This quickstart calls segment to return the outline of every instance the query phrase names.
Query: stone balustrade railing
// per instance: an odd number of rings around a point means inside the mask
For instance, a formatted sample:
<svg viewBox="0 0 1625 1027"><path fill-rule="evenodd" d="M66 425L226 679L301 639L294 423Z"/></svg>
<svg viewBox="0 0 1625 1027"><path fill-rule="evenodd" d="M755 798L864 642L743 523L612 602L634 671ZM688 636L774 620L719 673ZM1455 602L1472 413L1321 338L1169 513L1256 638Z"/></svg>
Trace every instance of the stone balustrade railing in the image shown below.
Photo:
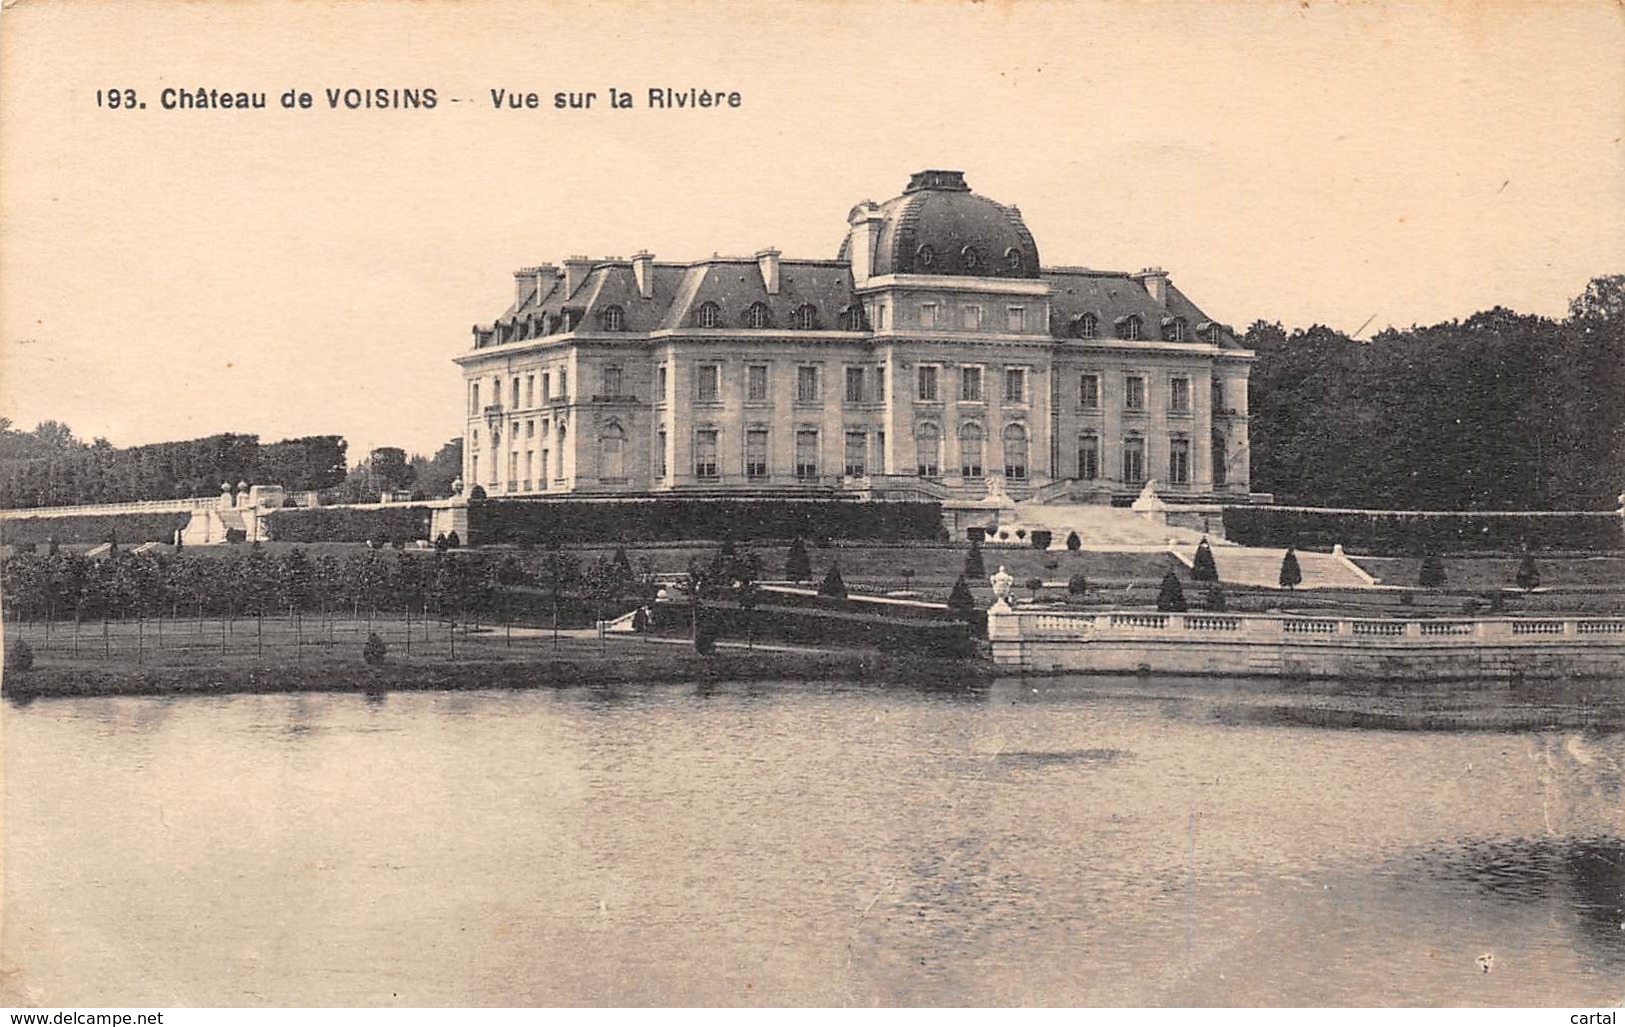
<svg viewBox="0 0 1625 1027"><path fill-rule="evenodd" d="M1184 639L1198 645L1205 641L1230 640L1242 642L1412 647L1420 645L1457 645L1476 642L1498 645L1602 642L1617 646L1625 641L1625 617L1391 619L1335 617L1294 617L1275 614L1160 613L1129 611L1099 612L1023 609L1001 612L996 609L989 612L989 638L1016 641L1168 641Z"/></svg>
<svg viewBox="0 0 1625 1027"><path fill-rule="evenodd" d="M152 500L56 507L6 509L0 511L0 519L17 519L35 517L90 516L136 513L185 512L197 509L209 509L218 506L220 500L218 496L208 496L163 500Z"/></svg>

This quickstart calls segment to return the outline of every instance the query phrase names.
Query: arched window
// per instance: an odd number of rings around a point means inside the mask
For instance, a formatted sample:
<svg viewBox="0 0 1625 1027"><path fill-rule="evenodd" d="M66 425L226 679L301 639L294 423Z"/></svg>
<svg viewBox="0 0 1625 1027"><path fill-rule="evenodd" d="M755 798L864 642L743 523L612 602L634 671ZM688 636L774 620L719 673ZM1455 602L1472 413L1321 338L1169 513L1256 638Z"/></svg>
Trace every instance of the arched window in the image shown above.
<svg viewBox="0 0 1625 1027"><path fill-rule="evenodd" d="M1119 338L1125 340L1140 340L1143 336L1143 322L1141 317L1135 313L1118 318L1116 324Z"/></svg>
<svg viewBox="0 0 1625 1027"><path fill-rule="evenodd" d="M917 263L920 268L929 270L934 268L936 264L936 254L933 247L928 244L923 244L918 248L916 257Z"/></svg>
<svg viewBox="0 0 1625 1027"><path fill-rule="evenodd" d="M1009 479L1025 479L1027 475L1027 433L1020 424L1010 424L1003 430L1004 474Z"/></svg>
<svg viewBox="0 0 1625 1027"><path fill-rule="evenodd" d="M984 476L983 462L985 434L980 425L973 423L967 423L961 427L959 435L961 462L961 476L969 478L978 478Z"/></svg>
<svg viewBox="0 0 1625 1027"><path fill-rule="evenodd" d="M1164 341L1183 342L1187 340L1187 324L1185 319L1181 317L1173 317L1162 320L1162 332Z"/></svg>
<svg viewBox="0 0 1625 1027"><path fill-rule="evenodd" d="M867 330L864 308L860 303L855 303L843 308L840 314L842 329L852 331L862 331Z"/></svg>
<svg viewBox="0 0 1625 1027"><path fill-rule="evenodd" d="M611 481L623 481L625 476L624 455L625 433L618 423L611 422L604 428L600 437L600 454L599 475L602 480Z"/></svg>
<svg viewBox="0 0 1625 1027"><path fill-rule="evenodd" d="M747 328L756 329L761 329L769 327L770 321L769 310L767 306L760 302L755 302L747 309L744 316L744 323Z"/></svg>
<svg viewBox="0 0 1625 1027"><path fill-rule="evenodd" d="M1007 270L1018 271L1022 270L1023 264L1023 258L1020 249L1012 246L1005 251L1005 262Z"/></svg>
<svg viewBox="0 0 1625 1027"><path fill-rule="evenodd" d="M1227 484L1227 468L1228 458L1226 437L1222 432L1214 431L1211 438L1213 478L1213 483L1216 487Z"/></svg>
<svg viewBox="0 0 1625 1027"><path fill-rule="evenodd" d="M718 328L721 323L721 309L716 303L707 301L698 308L696 317L698 326L702 328Z"/></svg>
<svg viewBox="0 0 1625 1027"><path fill-rule="evenodd" d="M625 313L623 308L617 305L613 305L604 309L602 313L602 323L604 331L625 331Z"/></svg>
<svg viewBox="0 0 1625 1027"><path fill-rule="evenodd" d="M919 477L934 478L940 474L941 430L935 423L925 422L916 426L915 435L917 458L917 473Z"/></svg>
<svg viewBox="0 0 1625 1027"><path fill-rule="evenodd" d="M1082 339L1096 339L1099 335L1099 321L1097 315L1087 312L1073 318L1071 326L1074 337Z"/></svg>
<svg viewBox="0 0 1625 1027"><path fill-rule="evenodd" d="M965 246L961 252L961 265L965 271L975 271L981 268L982 258L978 250L973 246Z"/></svg>
<svg viewBox="0 0 1625 1027"><path fill-rule="evenodd" d="M796 307L792 314L792 326L797 329L813 329L817 327L817 308L811 304L804 304Z"/></svg>

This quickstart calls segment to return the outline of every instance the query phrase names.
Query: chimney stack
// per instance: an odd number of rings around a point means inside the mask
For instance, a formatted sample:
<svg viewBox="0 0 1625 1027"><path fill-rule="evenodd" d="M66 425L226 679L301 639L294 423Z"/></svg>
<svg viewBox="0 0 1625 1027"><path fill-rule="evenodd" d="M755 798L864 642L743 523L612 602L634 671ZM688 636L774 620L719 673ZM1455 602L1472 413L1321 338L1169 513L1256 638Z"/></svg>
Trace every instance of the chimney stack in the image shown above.
<svg viewBox="0 0 1625 1027"><path fill-rule="evenodd" d="M757 252L756 256L766 291L770 295L778 295L780 290L780 251L770 247Z"/></svg>
<svg viewBox="0 0 1625 1027"><path fill-rule="evenodd" d="M854 208L849 216L850 235L847 249L854 285L861 285L872 276L874 259L879 233L884 221L879 207L871 201L865 200Z"/></svg>
<svg viewBox="0 0 1625 1027"><path fill-rule="evenodd" d="M1149 267L1130 277L1140 282L1152 299L1160 305L1166 306L1169 281L1169 274L1160 267Z"/></svg>
<svg viewBox="0 0 1625 1027"><path fill-rule="evenodd" d="M651 299L653 295L653 255L645 249L635 254L632 259L632 266L638 289L643 299Z"/></svg>
<svg viewBox="0 0 1625 1027"><path fill-rule="evenodd" d="M592 269L594 262L589 257L582 255L573 255L564 261L565 287L565 299L568 300L581 286Z"/></svg>

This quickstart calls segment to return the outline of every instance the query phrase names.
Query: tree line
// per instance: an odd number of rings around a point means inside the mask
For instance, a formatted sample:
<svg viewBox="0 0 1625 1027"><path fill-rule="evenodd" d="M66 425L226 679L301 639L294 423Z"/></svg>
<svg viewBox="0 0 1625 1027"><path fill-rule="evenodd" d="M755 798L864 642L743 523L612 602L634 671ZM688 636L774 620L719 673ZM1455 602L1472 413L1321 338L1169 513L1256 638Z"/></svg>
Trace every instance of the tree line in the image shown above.
<svg viewBox="0 0 1625 1027"><path fill-rule="evenodd" d="M1243 343L1257 354L1251 378L1250 425L1253 487L1292 504L1391 509L1472 510L1613 510L1625 475L1625 274L1593 280L1562 321L1500 309L1427 327L1383 331L1365 343L1322 325L1287 333L1278 323L1254 322Z"/></svg>

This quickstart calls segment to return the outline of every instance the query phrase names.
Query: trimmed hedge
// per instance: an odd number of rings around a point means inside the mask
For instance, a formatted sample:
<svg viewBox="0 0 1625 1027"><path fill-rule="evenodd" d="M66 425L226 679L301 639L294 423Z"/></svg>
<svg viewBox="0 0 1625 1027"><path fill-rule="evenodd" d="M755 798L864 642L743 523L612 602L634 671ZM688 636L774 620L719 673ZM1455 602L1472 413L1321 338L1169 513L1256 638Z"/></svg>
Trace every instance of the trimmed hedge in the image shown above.
<svg viewBox="0 0 1625 1027"><path fill-rule="evenodd" d="M297 542L363 542L383 537L391 541L425 539L429 537L431 510L421 507L402 506L397 508L357 509L340 507L286 508L271 513L262 520L269 537L274 541Z"/></svg>
<svg viewBox="0 0 1625 1027"><path fill-rule="evenodd" d="M861 613L832 609L818 610L774 604L746 610L702 604L699 617L702 626L712 627L721 638L737 642L752 636L758 642L782 642L803 644L872 647L894 654L904 652L956 659L971 657L978 651L978 638L972 625L959 621L931 619L901 619L865 616ZM689 629L691 614L688 603L662 603L653 607L656 631L681 634Z"/></svg>
<svg viewBox="0 0 1625 1027"><path fill-rule="evenodd" d="M188 512L142 513L22 518L0 520L0 542L13 545L32 545L53 537L60 543L100 543L106 541L109 534L113 534L121 546L151 541L166 543L172 542L175 531L185 527L191 516Z"/></svg>
<svg viewBox="0 0 1625 1027"><path fill-rule="evenodd" d="M1321 510L1226 506L1222 512L1226 539L1247 546L1328 549L1337 542L1349 549L1383 555L1406 555L1419 552L1480 551L1519 551L1526 547L1596 552L1625 550L1625 531L1618 513L1600 512L1539 513L1509 512L1420 513L1413 512Z"/></svg>
<svg viewBox="0 0 1625 1027"><path fill-rule="evenodd" d="M646 501L613 502L493 500L469 506L470 532L479 543L556 544L706 540L750 542L790 538L894 541L938 539L942 529L940 504L923 502L873 502L810 500L657 499Z"/></svg>

